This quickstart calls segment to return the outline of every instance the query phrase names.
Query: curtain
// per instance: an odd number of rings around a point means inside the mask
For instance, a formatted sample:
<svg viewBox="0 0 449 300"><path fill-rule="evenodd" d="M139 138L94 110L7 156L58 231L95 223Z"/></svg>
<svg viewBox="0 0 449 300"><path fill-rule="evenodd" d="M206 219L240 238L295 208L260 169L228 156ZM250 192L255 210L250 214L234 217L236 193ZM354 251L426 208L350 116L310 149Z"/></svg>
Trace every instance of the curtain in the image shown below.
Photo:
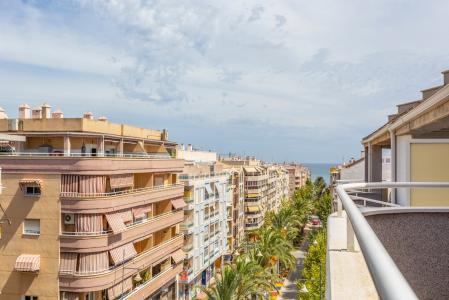
<svg viewBox="0 0 449 300"><path fill-rule="evenodd" d="M105 193L106 191L106 176L101 176L93 175L95 176L87 175L83 175L79 176L79 193L86 194L92 194Z"/></svg>
<svg viewBox="0 0 449 300"><path fill-rule="evenodd" d="M109 260L108 253L109 252L105 251L104 252L86 253L80 253L79 256L79 272L84 273L94 273L103 271L108 269L109 267Z"/></svg>
<svg viewBox="0 0 449 300"><path fill-rule="evenodd" d="M66 193L74 193L74 194L78 193L79 189L79 175L62 174L61 181L61 192Z"/></svg>
<svg viewBox="0 0 449 300"><path fill-rule="evenodd" d="M77 259L78 255L77 253L67 252L61 252L60 261L60 266L59 271L63 273L67 273L71 274L75 273L77 264Z"/></svg>
<svg viewBox="0 0 449 300"><path fill-rule="evenodd" d="M102 220L102 214L75 214L75 232L94 233L100 233L103 231Z"/></svg>

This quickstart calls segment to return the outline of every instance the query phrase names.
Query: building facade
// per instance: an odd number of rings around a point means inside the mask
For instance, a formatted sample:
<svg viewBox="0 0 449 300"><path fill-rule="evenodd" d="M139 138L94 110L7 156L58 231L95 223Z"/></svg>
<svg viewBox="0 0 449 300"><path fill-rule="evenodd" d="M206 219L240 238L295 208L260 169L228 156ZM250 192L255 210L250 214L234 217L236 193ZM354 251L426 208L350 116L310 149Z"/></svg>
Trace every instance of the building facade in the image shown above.
<svg viewBox="0 0 449 300"><path fill-rule="evenodd" d="M288 171L289 177L289 194L291 198L294 195L295 191L303 187L310 178L310 171L305 167L301 165L292 163L293 164L284 164L283 167Z"/></svg>
<svg viewBox="0 0 449 300"><path fill-rule="evenodd" d="M187 149L182 153L191 160L186 162L183 173L178 177L184 185L184 198L187 204L184 210L184 221L181 228L184 235L184 246L185 256L183 269L179 276L179 299L192 299L199 294L199 286L207 286L211 284L217 269L220 269L223 263L223 257L227 250L228 232L232 229L227 227L228 217L228 208L233 206L229 186L231 177L229 171L221 171L214 160L208 152L196 151L192 149ZM198 152L186 154L185 151Z"/></svg>
<svg viewBox="0 0 449 300"><path fill-rule="evenodd" d="M167 140L167 132L111 123L105 118L94 119L90 112L79 118L65 118L59 110L51 114L49 104L32 110L26 105L19 107L19 119L0 119L0 133L12 133L24 137L26 141L10 144L14 151L0 153L0 165L3 169L3 182L5 190L1 200L1 204L12 224L2 227L0 273L0 283L1 297L7 299L144 299L176 299L176 277L182 269L184 254L182 250L183 240L180 225L184 218L183 186L178 183L177 175L183 171L184 162L171 156L176 144Z"/></svg>

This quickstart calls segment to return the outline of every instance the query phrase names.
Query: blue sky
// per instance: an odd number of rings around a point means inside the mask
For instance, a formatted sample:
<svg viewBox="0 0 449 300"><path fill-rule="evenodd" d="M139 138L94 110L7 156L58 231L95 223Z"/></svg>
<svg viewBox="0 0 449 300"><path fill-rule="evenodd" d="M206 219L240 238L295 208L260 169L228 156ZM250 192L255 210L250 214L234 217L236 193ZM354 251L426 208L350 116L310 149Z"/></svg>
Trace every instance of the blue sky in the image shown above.
<svg viewBox="0 0 449 300"><path fill-rule="evenodd" d="M233 1L174 1L170 0L152 1L117 0L103 1L22 1L0 0L0 104L12 118L17 115L17 106L23 102L35 107L45 101L72 117L79 116L86 111L92 111L95 116L105 115L112 121L153 128L168 128L172 140L223 153L230 152L258 156L264 160L315 162L337 162L360 154L360 139L380 126L395 109L395 104L420 99L420 90L441 83L441 71L449 68L449 41L446 37L448 1L349 0Z"/></svg>

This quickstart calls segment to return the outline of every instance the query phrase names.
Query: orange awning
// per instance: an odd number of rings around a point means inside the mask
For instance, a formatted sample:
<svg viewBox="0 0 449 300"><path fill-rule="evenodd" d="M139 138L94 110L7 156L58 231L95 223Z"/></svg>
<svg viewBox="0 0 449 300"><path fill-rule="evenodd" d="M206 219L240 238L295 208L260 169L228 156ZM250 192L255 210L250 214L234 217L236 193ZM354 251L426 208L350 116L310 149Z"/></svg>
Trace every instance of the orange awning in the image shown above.
<svg viewBox="0 0 449 300"><path fill-rule="evenodd" d="M186 205L186 204L183 199L174 199L176 200L171 200L171 202L175 210L184 208Z"/></svg>
<svg viewBox="0 0 449 300"><path fill-rule="evenodd" d="M123 220L122 215L119 211L118 213L114 213L106 214L106 218L109 224L109 225L114 233L118 233L123 231L127 228L126 227Z"/></svg>
<svg viewBox="0 0 449 300"><path fill-rule="evenodd" d="M185 257L185 252L184 254L183 250L179 249L177 251L173 252L171 256L175 263L177 264L181 262Z"/></svg>
<svg viewBox="0 0 449 300"><path fill-rule="evenodd" d="M40 265L40 255L36 255L22 254L16 260L14 269L17 271L26 272L35 272L39 271Z"/></svg>
<svg viewBox="0 0 449 300"><path fill-rule="evenodd" d="M113 261L114 265L120 264L120 263L136 256L138 254L137 253L134 247L133 243L129 243L111 250L109 252Z"/></svg>

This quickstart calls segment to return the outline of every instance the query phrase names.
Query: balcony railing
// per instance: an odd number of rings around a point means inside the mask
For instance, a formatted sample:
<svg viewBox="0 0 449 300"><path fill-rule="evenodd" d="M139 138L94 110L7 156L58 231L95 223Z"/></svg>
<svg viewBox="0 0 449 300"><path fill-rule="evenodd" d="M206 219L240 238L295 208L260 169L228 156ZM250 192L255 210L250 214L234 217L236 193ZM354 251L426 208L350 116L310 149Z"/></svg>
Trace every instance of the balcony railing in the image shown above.
<svg viewBox="0 0 449 300"><path fill-rule="evenodd" d="M197 175L193 175L183 174L179 175L179 179L182 180L192 180L203 179L207 179L222 176L227 176L230 174L226 172L222 172L220 173L213 173Z"/></svg>
<svg viewBox="0 0 449 300"><path fill-rule="evenodd" d="M415 293L373 230L364 216L354 202L356 200L363 201L364 205L371 202L378 206L379 204L387 206L398 206L390 203L374 200L368 198L355 196L353 201L349 193L355 190L379 189L416 188L449 188L449 183L445 182L383 182L379 183L350 183L338 185L335 188L337 199L337 216L341 217L343 207L351 225L347 227L347 249L353 252L356 236L365 261L374 283L376 289L381 299L418 299Z"/></svg>
<svg viewBox="0 0 449 300"><path fill-rule="evenodd" d="M65 153L62 151L58 151L47 153L49 152L34 152L30 151L28 152L0 152L0 156L14 156L37 157L78 157L76 158L85 157L97 157L120 158L129 158L152 159L169 159L173 157L166 153L148 153L138 152L134 153L130 152L126 153L94 153L96 154L89 153L73 152L69 153Z"/></svg>
<svg viewBox="0 0 449 300"><path fill-rule="evenodd" d="M89 193L67 192L60 192L60 196L64 198L96 198L107 197L120 196L128 194L135 194L153 191L158 191L170 189L176 187L183 187L183 184L170 184L168 185L164 185L148 187L134 189L134 188L126 190L122 190L118 191L101 193Z"/></svg>
<svg viewBox="0 0 449 300"><path fill-rule="evenodd" d="M151 222L155 222L163 219L176 213L176 211L171 211L169 212L163 213L159 215L145 219L137 220L127 225L125 231L131 230L132 229L138 226ZM93 236L91 237L98 236L112 235L114 234L112 230L107 230L109 231L87 232L74 232L62 231L61 236Z"/></svg>
<svg viewBox="0 0 449 300"><path fill-rule="evenodd" d="M138 261L154 253L163 250L168 244L172 243L178 239L182 239L184 235L179 234L145 251L140 253L133 258L125 261L119 264L111 266L108 269L95 271L76 271L60 270L58 274L66 276L68 275L71 276L81 277L107 274L113 272L118 269L125 265L125 269L128 264L133 264L133 261Z"/></svg>

